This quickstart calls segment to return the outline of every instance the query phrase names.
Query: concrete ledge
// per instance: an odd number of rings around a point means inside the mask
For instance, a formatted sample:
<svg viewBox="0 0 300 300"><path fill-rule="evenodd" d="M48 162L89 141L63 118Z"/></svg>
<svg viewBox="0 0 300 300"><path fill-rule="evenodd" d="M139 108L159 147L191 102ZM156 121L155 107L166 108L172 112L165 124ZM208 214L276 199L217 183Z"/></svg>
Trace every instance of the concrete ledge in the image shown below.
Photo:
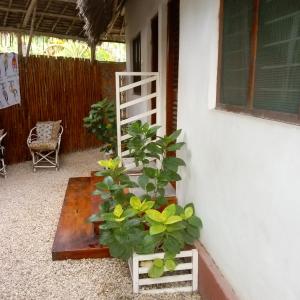
<svg viewBox="0 0 300 300"><path fill-rule="evenodd" d="M198 251L199 255L199 269L198 282L199 292L201 295L203 300L237 300L239 299L230 285L224 277L204 247L199 241L194 244Z"/></svg>

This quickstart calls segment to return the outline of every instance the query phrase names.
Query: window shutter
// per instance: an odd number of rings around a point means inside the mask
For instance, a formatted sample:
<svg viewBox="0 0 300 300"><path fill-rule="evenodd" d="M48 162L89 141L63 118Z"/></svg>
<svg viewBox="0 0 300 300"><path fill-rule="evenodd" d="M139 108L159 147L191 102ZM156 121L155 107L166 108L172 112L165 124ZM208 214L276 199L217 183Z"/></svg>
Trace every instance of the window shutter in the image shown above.
<svg viewBox="0 0 300 300"><path fill-rule="evenodd" d="M254 108L291 113L299 113L300 95L300 0L261 0L258 43L256 70L255 95L254 98Z"/></svg>
<svg viewBox="0 0 300 300"><path fill-rule="evenodd" d="M248 93L248 85L250 53L250 41L252 18L253 4L253 0L224 0L224 10L222 52L222 67L221 98L221 102L225 104L238 105L242 105L246 106Z"/></svg>

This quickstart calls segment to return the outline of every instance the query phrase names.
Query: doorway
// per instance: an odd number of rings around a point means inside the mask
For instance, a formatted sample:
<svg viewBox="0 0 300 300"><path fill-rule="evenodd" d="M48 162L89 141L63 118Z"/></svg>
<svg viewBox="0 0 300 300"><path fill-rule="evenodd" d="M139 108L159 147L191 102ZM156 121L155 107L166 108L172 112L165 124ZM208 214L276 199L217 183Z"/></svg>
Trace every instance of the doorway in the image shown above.
<svg viewBox="0 0 300 300"><path fill-rule="evenodd" d="M179 55L179 51L180 11L180 0L170 0L168 4L168 32L167 37L168 41L167 45L167 88L166 111L166 132L168 135L177 129L177 117L178 83L178 75Z"/></svg>
<svg viewBox="0 0 300 300"><path fill-rule="evenodd" d="M152 18L151 23L151 71L154 72L158 72L158 50L159 52L158 45L158 38L159 40L158 33L159 23L158 19L158 15L156 15L156 16ZM153 81L151 87L151 91L152 93L156 92L156 85L155 81ZM155 109L156 107L156 99L151 99L151 109ZM156 122L156 116L154 113L151 118L151 124L155 124Z"/></svg>

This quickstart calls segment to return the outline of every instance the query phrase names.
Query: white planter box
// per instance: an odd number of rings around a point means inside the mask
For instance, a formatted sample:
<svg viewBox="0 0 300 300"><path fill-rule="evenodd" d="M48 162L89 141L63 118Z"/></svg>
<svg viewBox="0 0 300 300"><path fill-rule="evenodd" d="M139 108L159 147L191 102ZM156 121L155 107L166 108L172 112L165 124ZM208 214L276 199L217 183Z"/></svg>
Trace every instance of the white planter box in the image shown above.
<svg viewBox="0 0 300 300"><path fill-rule="evenodd" d="M174 271L168 271L162 277L156 278L149 278L147 274L149 269L148 267L142 267L141 262L153 260L159 258L164 259L164 253L159 253L143 255L135 254L129 260L129 266L133 283L133 293L149 293L153 294L165 292L190 292L197 291L198 287L198 253L196 249L191 249L193 250L182 251L175 257L182 259L186 258L189 262L182 262L177 265ZM185 282L184 286L179 286L175 287L170 285L177 282ZM164 284L163 288L158 286Z"/></svg>

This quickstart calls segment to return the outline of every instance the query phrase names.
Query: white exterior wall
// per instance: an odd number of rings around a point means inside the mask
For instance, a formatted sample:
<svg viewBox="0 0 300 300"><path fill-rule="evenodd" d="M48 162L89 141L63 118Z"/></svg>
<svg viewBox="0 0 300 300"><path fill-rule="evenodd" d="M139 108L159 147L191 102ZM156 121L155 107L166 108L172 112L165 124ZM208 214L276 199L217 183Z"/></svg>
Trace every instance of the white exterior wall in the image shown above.
<svg viewBox="0 0 300 300"><path fill-rule="evenodd" d="M158 70L160 75L161 97L161 110L164 112L166 106L166 64L167 22L167 0L127 0L125 10L126 26L125 30L126 34L127 70L132 72L132 41L140 32L141 36L141 72L151 72L151 59L152 54L151 37L151 20L158 14L159 32L159 46L158 55L159 59L158 64ZM134 112L134 113L146 111L141 104ZM161 124L164 129L166 120L163 112L161 118ZM145 87L142 87L142 94L146 94ZM130 95L135 99L137 96Z"/></svg>
<svg viewBox="0 0 300 300"><path fill-rule="evenodd" d="M187 167L183 173L183 181L178 184L178 196L181 202L194 202L198 214L203 219L204 225L201 240L226 278L241 299L258 300L285 300L300 299L299 269L300 265L300 201L299 193L300 181L300 127L296 126L249 116L215 110L218 48L218 26L219 0L181 0L178 123L178 128L183 128L183 139L187 143L186 147L179 155L187 161ZM127 0L127 32L129 41L142 29L142 71L149 71L151 51L149 44L151 18L156 14L157 8L166 11L166 1L146 0ZM161 76L165 79L166 52L160 48L160 66Z"/></svg>
<svg viewBox="0 0 300 300"><path fill-rule="evenodd" d="M300 127L273 121L211 109L215 106L217 69L219 0L181 0L181 11L178 128L182 128L187 146L182 155L188 163L184 179L178 188L178 196L186 202L194 201L198 213L203 219L204 225L202 241L241 299L262 300L279 300L300 299L300 279L299 275L300 257Z"/></svg>

